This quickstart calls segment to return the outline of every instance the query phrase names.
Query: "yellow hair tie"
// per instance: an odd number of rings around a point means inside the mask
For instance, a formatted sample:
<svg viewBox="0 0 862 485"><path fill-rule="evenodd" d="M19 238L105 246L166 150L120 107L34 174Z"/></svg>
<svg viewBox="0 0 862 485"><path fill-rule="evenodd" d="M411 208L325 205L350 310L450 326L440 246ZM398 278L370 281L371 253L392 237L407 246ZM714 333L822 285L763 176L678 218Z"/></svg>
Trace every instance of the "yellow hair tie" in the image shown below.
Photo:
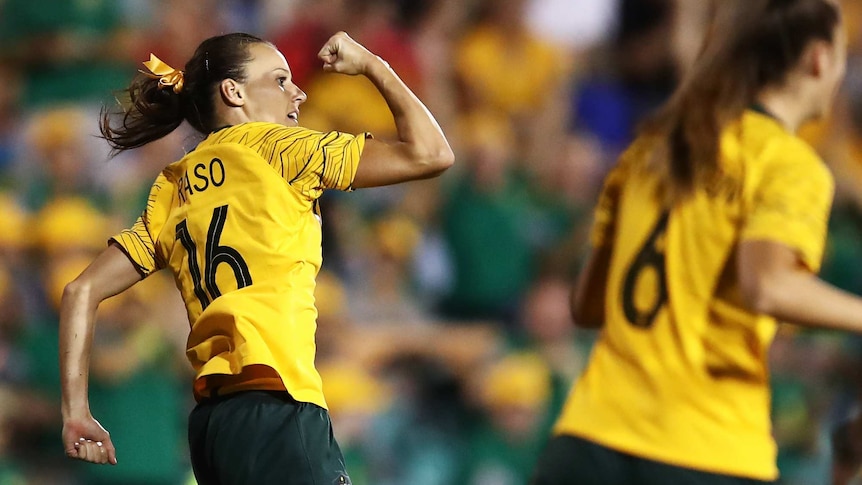
<svg viewBox="0 0 862 485"><path fill-rule="evenodd" d="M159 59L154 54L150 54L150 60L143 63L149 72L138 70L143 74L153 79L158 79L160 88L171 86L174 92L179 94L183 87L184 79L184 75L183 71L177 70L171 67Z"/></svg>

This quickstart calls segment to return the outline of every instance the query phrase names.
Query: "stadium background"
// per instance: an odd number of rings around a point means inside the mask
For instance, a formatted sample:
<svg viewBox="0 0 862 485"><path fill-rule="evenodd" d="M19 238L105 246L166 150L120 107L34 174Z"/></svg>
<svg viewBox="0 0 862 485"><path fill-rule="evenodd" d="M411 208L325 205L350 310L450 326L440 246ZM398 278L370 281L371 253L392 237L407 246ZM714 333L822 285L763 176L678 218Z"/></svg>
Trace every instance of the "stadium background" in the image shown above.
<svg viewBox="0 0 862 485"><path fill-rule="evenodd" d="M91 402L94 415L112 432L120 459L117 467L87 466L64 458L60 441L56 308L62 288L113 233L135 221L155 174L195 145L195 135L187 128L145 148L108 160L106 143L96 138L98 111L151 53L180 68L202 38L239 29L271 39L288 57L297 84L310 95L300 118L304 126L393 137L394 126L381 98L366 80L322 74L314 55L330 34L342 29L390 62L437 116L456 150L457 166L436 180L324 197L324 265L317 296L320 307L318 360L338 437L355 484L500 485L524 484L571 382L585 364L594 334L572 327L567 308L568 285L583 256L592 205L602 177L631 137L638 118L664 100L697 51L706 20L702 0L0 0L0 484L191 484L184 424L191 405L190 370L182 351L188 322L170 277L158 274L100 308L92 365ZM775 432L784 484L827 484L830 427L854 409L860 386L862 339L783 326L772 351ZM838 186L824 276L843 288L862 294L862 3L852 0L846 3L851 42L849 74L832 120L804 131L836 173Z"/></svg>

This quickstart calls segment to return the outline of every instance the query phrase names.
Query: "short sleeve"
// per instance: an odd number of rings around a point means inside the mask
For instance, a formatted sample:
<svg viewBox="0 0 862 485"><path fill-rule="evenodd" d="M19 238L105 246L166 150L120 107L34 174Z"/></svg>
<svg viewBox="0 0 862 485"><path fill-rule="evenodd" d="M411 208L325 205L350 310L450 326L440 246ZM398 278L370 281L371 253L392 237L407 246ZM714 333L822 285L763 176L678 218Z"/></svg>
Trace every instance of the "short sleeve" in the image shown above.
<svg viewBox="0 0 862 485"><path fill-rule="evenodd" d="M157 254L155 240L164 221L160 222L158 207L163 188L168 182L161 174L152 187L145 210L133 225L129 228L112 237L108 242L117 244L127 255L144 278L165 266L162 260Z"/></svg>
<svg viewBox="0 0 862 485"><path fill-rule="evenodd" d="M777 151L765 165L754 194L744 225L741 238L745 240L769 240L781 243L795 249L806 266L813 272L819 271L823 254L834 189L834 181L828 169L812 150L806 146Z"/></svg>
<svg viewBox="0 0 862 485"><path fill-rule="evenodd" d="M145 277L158 269L155 256L154 243L146 227L146 220L145 215L141 215L131 228L124 230L111 238L110 242L115 243L123 250L141 274Z"/></svg>
<svg viewBox="0 0 862 485"><path fill-rule="evenodd" d="M356 136L336 131L325 133L303 130L303 133L296 133L279 141L276 153L280 153L277 163L288 183L307 196L315 199L321 195L324 189L350 190L353 182L366 141L372 135L365 133Z"/></svg>

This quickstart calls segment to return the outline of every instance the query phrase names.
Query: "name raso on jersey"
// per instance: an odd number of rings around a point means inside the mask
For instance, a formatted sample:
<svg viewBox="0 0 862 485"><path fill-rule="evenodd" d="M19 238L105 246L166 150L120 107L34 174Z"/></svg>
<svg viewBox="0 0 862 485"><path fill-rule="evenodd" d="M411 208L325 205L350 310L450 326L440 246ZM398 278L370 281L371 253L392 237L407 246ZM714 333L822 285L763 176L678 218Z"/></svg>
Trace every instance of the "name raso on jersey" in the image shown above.
<svg viewBox="0 0 862 485"><path fill-rule="evenodd" d="M226 172L225 167L221 159L217 158L213 158L207 163L198 163L188 169L185 174L180 177L177 182L177 191L181 204L186 203L191 195L204 192L211 187L219 187L223 185L226 179Z"/></svg>

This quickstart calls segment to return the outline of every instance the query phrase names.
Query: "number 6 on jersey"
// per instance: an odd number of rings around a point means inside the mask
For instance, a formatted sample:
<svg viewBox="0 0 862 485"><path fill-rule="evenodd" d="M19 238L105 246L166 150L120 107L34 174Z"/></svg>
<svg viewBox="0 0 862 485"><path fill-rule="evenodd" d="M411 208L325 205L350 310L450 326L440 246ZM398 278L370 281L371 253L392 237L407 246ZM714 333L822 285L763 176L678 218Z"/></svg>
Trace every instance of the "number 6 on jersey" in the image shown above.
<svg viewBox="0 0 862 485"><path fill-rule="evenodd" d="M667 300L668 294L666 283L665 258L663 239L668 223L669 214L665 212L660 218L652 232L635 258L626 275L622 291L622 301L624 314L628 322L636 327L645 328L651 327L659 311ZM651 307L643 309L637 303L641 300L636 298L638 288L642 287L645 271L651 269L655 276L654 284L655 290Z"/></svg>

